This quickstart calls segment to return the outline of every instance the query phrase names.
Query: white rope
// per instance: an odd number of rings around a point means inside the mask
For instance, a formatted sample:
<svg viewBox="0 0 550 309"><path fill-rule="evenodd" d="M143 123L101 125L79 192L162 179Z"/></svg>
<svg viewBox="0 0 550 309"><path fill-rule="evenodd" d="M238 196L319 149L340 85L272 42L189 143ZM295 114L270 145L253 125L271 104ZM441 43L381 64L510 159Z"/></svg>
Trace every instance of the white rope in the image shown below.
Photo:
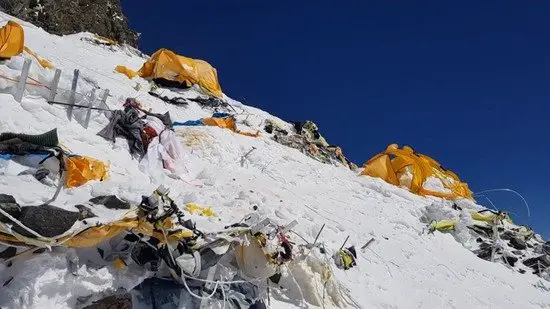
<svg viewBox="0 0 550 309"><path fill-rule="evenodd" d="M205 300L210 300L214 296L217 291L219 285L239 283L250 283L250 281L237 280L235 281L222 281L216 280L216 281L201 279L186 275L180 267L180 276L186 278L182 280L184 286L189 294L194 297L198 299ZM185 279L189 279L196 280L202 282L215 284L212 293L206 296L201 296L196 294L192 292L187 283ZM172 249L168 242L166 234L164 229L161 230L165 239L166 245L171 259L175 262L172 253ZM226 296L223 287L220 287L223 298L223 309L225 308L226 302Z"/></svg>
<svg viewBox="0 0 550 309"><path fill-rule="evenodd" d="M506 188L498 188L500 189L495 189L485 190L478 192L474 193L473 196L480 195L491 192L510 192L515 194L521 198L526 207L529 221L530 221L531 217L531 214L529 205L525 199L521 194L514 190Z"/></svg>

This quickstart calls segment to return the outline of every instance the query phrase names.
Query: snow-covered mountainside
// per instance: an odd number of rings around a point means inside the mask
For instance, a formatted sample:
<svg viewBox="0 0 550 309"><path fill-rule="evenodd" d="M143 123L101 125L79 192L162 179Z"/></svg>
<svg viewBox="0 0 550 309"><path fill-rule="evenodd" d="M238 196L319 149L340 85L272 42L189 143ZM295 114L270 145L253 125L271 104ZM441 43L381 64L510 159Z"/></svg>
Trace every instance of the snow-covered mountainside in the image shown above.
<svg viewBox="0 0 550 309"><path fill-rule="evenodd" d="M63 189L53 205L74 211L75 206L100 195L115 195L134 204L140 204L142 196L149 196L160 184L170 189L170 195L178 205L193 203L210 206L218 217L203 217L186 213L202 231L217 231L240 220L257 206L257 213L285 225L293 220L299 222L292 230L312 243L322 225L326 224L318 242L323 243L328 258L338 251L348 235L347 246L354 245L357 250L357 265L347 270L336 268L329 259L335 280L363 308L550 308L550 283L528 272L524 274L501 263L494 263L481 259L469 250L477 240L465 234L426 233L428 221L455 218L459 212L452 209L453 203L437 198L418 196L374 178L363 177L344 167L321 163L292 148L281 145L264 132L257 138L242 135L216 127L186 127L174 129L185 150L181 169L174 173L139 162L130 155L127 142L119 137L114 144L96 134L110 122L104 114L94 110L87 130L79 123L86 113L75 109L75 119L68 121L66 107L46 103L50 90L30 85L21 103L14 100L14 82L0 77L0 132L39 134L57 128L61 145L74 153L99 159L109 164L109 179L104 181L91 181L80 187ZM78 93L86 93L95 88L110 89L107 105L113 110L120 109L127 97L137 98L147 110L158 113L170 112L172 120L183 121L209 117L213 112L191 101L186 107L169 104L148 94L150 84L142 78L129 79L113 70L119 64L138 70L146 59L132 48L98 45L90 42L91 34L84 33L61 37L49 34L31 24L20 21L24 28L26 45L63 71L58 87L70 90L73 69L81 70ZM0 308L75 308L84 296L137 286L145 277L106 267L98 268L84 262L87 256L81 253L76 276L67 269L67 251L57 248L14 261L12 266L0 264L0 299ZM271 292L268 308L317 308L324 292L320 273L313 264L296 261L289 268L294 279L284 290ZM53 195L56 188L37 181L32 175L18 175L27 168L15 161L6 161L0 164L0 193L12 195L20 205L41 205ZM277 118L256 108L245 105L225 97L237 113L238 127L244 131L263 131L264 120ZM22 55L0 62L0 76L17 79L24 61ZM34 62L29 76L47 86L53 78L55 71L41 68ZM327 288L327 298L322 302L326 308L346 307L346 303L335 301L337 292ZM123 215L127 210L110 210L97 211L101 222ZM182 97L193 98L200 94L198 87L176 93ZM462 208L483 209L472 203L458 202ZM300 237L290 233L292 243L306 244ZM177 94L171 90L163 89L156 92L171 97ZM0 12L3 22L14 18ZM373 237L375 241L366 248L360 249ZM315 250L313 254L323 259L325 255ZM67 93L61 93L59 98L66 98Z"/></svg>

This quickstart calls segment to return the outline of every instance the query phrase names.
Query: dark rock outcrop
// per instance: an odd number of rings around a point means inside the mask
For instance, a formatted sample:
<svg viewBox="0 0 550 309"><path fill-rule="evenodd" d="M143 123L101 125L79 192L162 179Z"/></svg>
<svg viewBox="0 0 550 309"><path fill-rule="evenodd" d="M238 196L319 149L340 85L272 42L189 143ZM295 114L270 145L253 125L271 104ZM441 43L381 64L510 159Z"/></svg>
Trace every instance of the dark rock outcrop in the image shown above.
<svg viewBox="0 0 550 309"><path fill-rule="evenodd" d="M513 256L503 256L503 261L513 267L515 266L515 264L518 260L518 258Z"/></svg>
<svg viewBox="0 0 550 309"><path fill-rule="evenodd" d="M41 27L51 33L61 35L69 34L87 31L93 33L136 47L138 34L129 28L127 19L122 11L121 0L11 0L0 0L0 10Z"/></svg>
<svg viewBox="0 0 550 309"><path fill-rule="evenodd" d="M533 269L534 270L533 274L537 274L541 272L547 268L550 267L550 256L546 255L542 255L537 257L527 259L523 261L523 264Z"/></svg>
<svg viewBox="0 0 550 309"><path fill-rule="evenodd" d="M132 309L132 301L130 293L122 293L107 297L93 303L93 304L86 307L84 309Z"/></svg>
<svg viewBox="0 0 550 309"><path fill-rule="evenodd" d="M513 237L515 238L511 238L509 244L514 248L518 250L524 250L528 247L527 246L526 242L522 239L518 237Z"/></svg>

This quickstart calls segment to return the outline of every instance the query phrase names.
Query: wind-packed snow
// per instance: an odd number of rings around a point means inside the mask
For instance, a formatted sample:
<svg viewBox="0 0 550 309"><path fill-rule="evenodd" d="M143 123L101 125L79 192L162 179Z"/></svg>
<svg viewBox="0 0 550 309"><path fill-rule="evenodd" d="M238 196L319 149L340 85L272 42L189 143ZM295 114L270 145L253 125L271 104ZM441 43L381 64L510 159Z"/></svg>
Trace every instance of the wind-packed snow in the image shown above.
<svg viewBox="0 0 550 309"><path fill-rule="evenodd" d="M75 211L74 205L87 201L92 197L109 194L137 203L161 184L170 188L171 195L180 206L191 202L212 207L220 219L191 216L201 230L215 230L238 221L256 205L259 212L283 224L296 220L300 224L293 230L312 242L322 225L327 224L319 240L326 244L329 256L339 249L346 236L358 249L357 266L346 271L334 268L337 280L350 290L352 297L365 308L550 308L550 284L531 274L520 274L502 265L480 259L449 234L425 233L426 223L420 219L432 210L440 211L442 220L451 203L435 198L417 196L377 179L359 176L348 169L320 163L291 148L280 145L264 134L258 138L246 137L218 127L191 127L175 129L185 149L183 179L174 179L162 170L151 171L130 156L126 140L118 139L114 145L96 134L109 122L103 114L94 111L88 130L74 120L68 121L65 107L48 104L45 98L50 93L47 89L30 86L22 102L17 104L11 93L14 82L0 80L0 132L43 133L57 127L61 144L73 152L102 160L110 165L108 182L94 181L73 189L63 189L54 205ZM169 111L173 120L184 121L210 116L211 112L191 103L186 107L171 105L149 95L147 81L138 78L133 80L113 71L118 64L138 70L145 59L130 48L99 46L85 40L91 33L58 37L22 21L25 32L25 44L42 57L49 60L63 72L59 87L69 90L73 69L80 69L79 93L86 93L96 86L111 89L107 103L111 109L120 109L126 97L134 97L158 114ZM0 265L0 283L14 276L9 285L0 288L0 308L73 308L78 297L131 286L145 275L136 273L119 274L114 268L95 269L85 265L80 265L79 276L75 277L66 268L65 252L53 251L34 256L9 268ZM48 200L56 190L37 181L30 175L16 176L24 167L12 161L0 167L0 193L13 195L21 205L38 205ZM239 128L249 131L261 130L263 120L274 117L258 109L228 99L238 112ZM311 279L316 275L315 266L302 263L293 266L292 271L305 296L307 306L315 309L312 290L320 287ZM0 64L0 74L15 78L22 67L23 57L14 57ZM270 308L300 308L300 294L293 298L273 295ZM33 63L30 76L46 84L53 78L53 70L42 69ZM122 215L125 211L110 211L102 214L105 221ZM375 242L365 250L358 250L374 236ZM196 97L199 91L191 89L182 95ZM254 151L242 162L242 156L254 147ZM1 13L0 18L6 21L13 18ZM336 307L326 298L326 308ZM303 243L300 238L292 237L294 242ZM75 110L76 119L83 116Z"/></svg>

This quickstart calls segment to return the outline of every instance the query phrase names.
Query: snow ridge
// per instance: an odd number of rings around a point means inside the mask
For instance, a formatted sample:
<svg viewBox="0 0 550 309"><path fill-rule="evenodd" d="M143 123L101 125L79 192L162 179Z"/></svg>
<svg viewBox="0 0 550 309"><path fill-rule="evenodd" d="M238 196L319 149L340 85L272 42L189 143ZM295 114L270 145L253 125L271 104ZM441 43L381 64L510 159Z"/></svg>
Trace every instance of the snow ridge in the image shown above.
<svg viewBox="0 0 550 309"><path fill-rule="evenodd" d="M452 205L437 198L421 197L377 179L362 177L347 169L321 163L311 159L296 150L280 145L265 135L255 139L214 127L191 127L176 130L186 150L184 179L172 179L164 171L152 172L130 156L126 142L120 139L113 144L96 135L109 121L102 113L93 112L88 130L76 121L68 122L65 107L50 105L46 102L47 89L32 86L20 104L12 96L13 82L0 79L0 132L21 132L38 135L57 127L61 143L73 152L103 160L110 164L110 180L103 182L91 182L81 187L63 190L54 205L70 210L76 205L97 196L112 194L138 204L142 195L149 195L160 183L171 189L171 195L179 204L194 203L211 206L221 219L190 216L202 230L220 230L224 225L238 221L256 205L260 213L282 223L297 220L296 232L312 242L322 225L327 224L321 238L330 256L339 249L346 236L350 236L348 243L360 248L373 237L375 242L363 250L358 250L357 266L346 271L334 269L335 276L363 308L550 308L550 284L531 274L520 274L504 265L481 260L449 234L438 233L426 234L425 216L431 210L444 212ZM172 105L148 95L149 84L143 79L131 80L113 71L117 64L139 69L145 59L130 48L99 46L82 39L91 36L85 33L59 37L23 22L27 46L63 71L59 87L70 88L72 70L80 69L84 81L79 84L78 92L85 93L96 87L111 89L107 103L111 109L118 109L127 97L134 97L157 113L170 112L173 120L183 121L210 116L211 112L191 102L186 108ZM78 298L94 293L131 287L140 280L139 275L127 274L123 276L109 268L96 269L82 264L76 279L66 270L65 252L52 251L34 256L11 267L0 266L0 283L14 277L8 286L0 287L0 308L74 308ZM38 182L31 176L17 176L25 168L16 162L9 161L0 167L0 193L13 195L21 205L38 205L51 197L55 189ZM317 266L312 260L305 264L295 265L293 273L303 291L305 303L275 293L270 308L318 308L321 302L312 291L320 286L308 278ZM248 131L262 130L264 120L275 117L263 111L226 98L238 112L239 126ZM0 63L0 75L17 78L24 59L19 56ZM46 85L53 77L53 71L41 69L34 62L29 75ZM196 97L200 90L193 88L177 96ZM325 304L328 309L343 303L334 298ZM252 147L256 148L241 165L241 159ZM0 13L2 20L13 19L8 15ZM169 90L163 90L166 95L175 95ZM74 112L77 120L84 116ZM299 237L291 240L304 243Z"/></svg>

